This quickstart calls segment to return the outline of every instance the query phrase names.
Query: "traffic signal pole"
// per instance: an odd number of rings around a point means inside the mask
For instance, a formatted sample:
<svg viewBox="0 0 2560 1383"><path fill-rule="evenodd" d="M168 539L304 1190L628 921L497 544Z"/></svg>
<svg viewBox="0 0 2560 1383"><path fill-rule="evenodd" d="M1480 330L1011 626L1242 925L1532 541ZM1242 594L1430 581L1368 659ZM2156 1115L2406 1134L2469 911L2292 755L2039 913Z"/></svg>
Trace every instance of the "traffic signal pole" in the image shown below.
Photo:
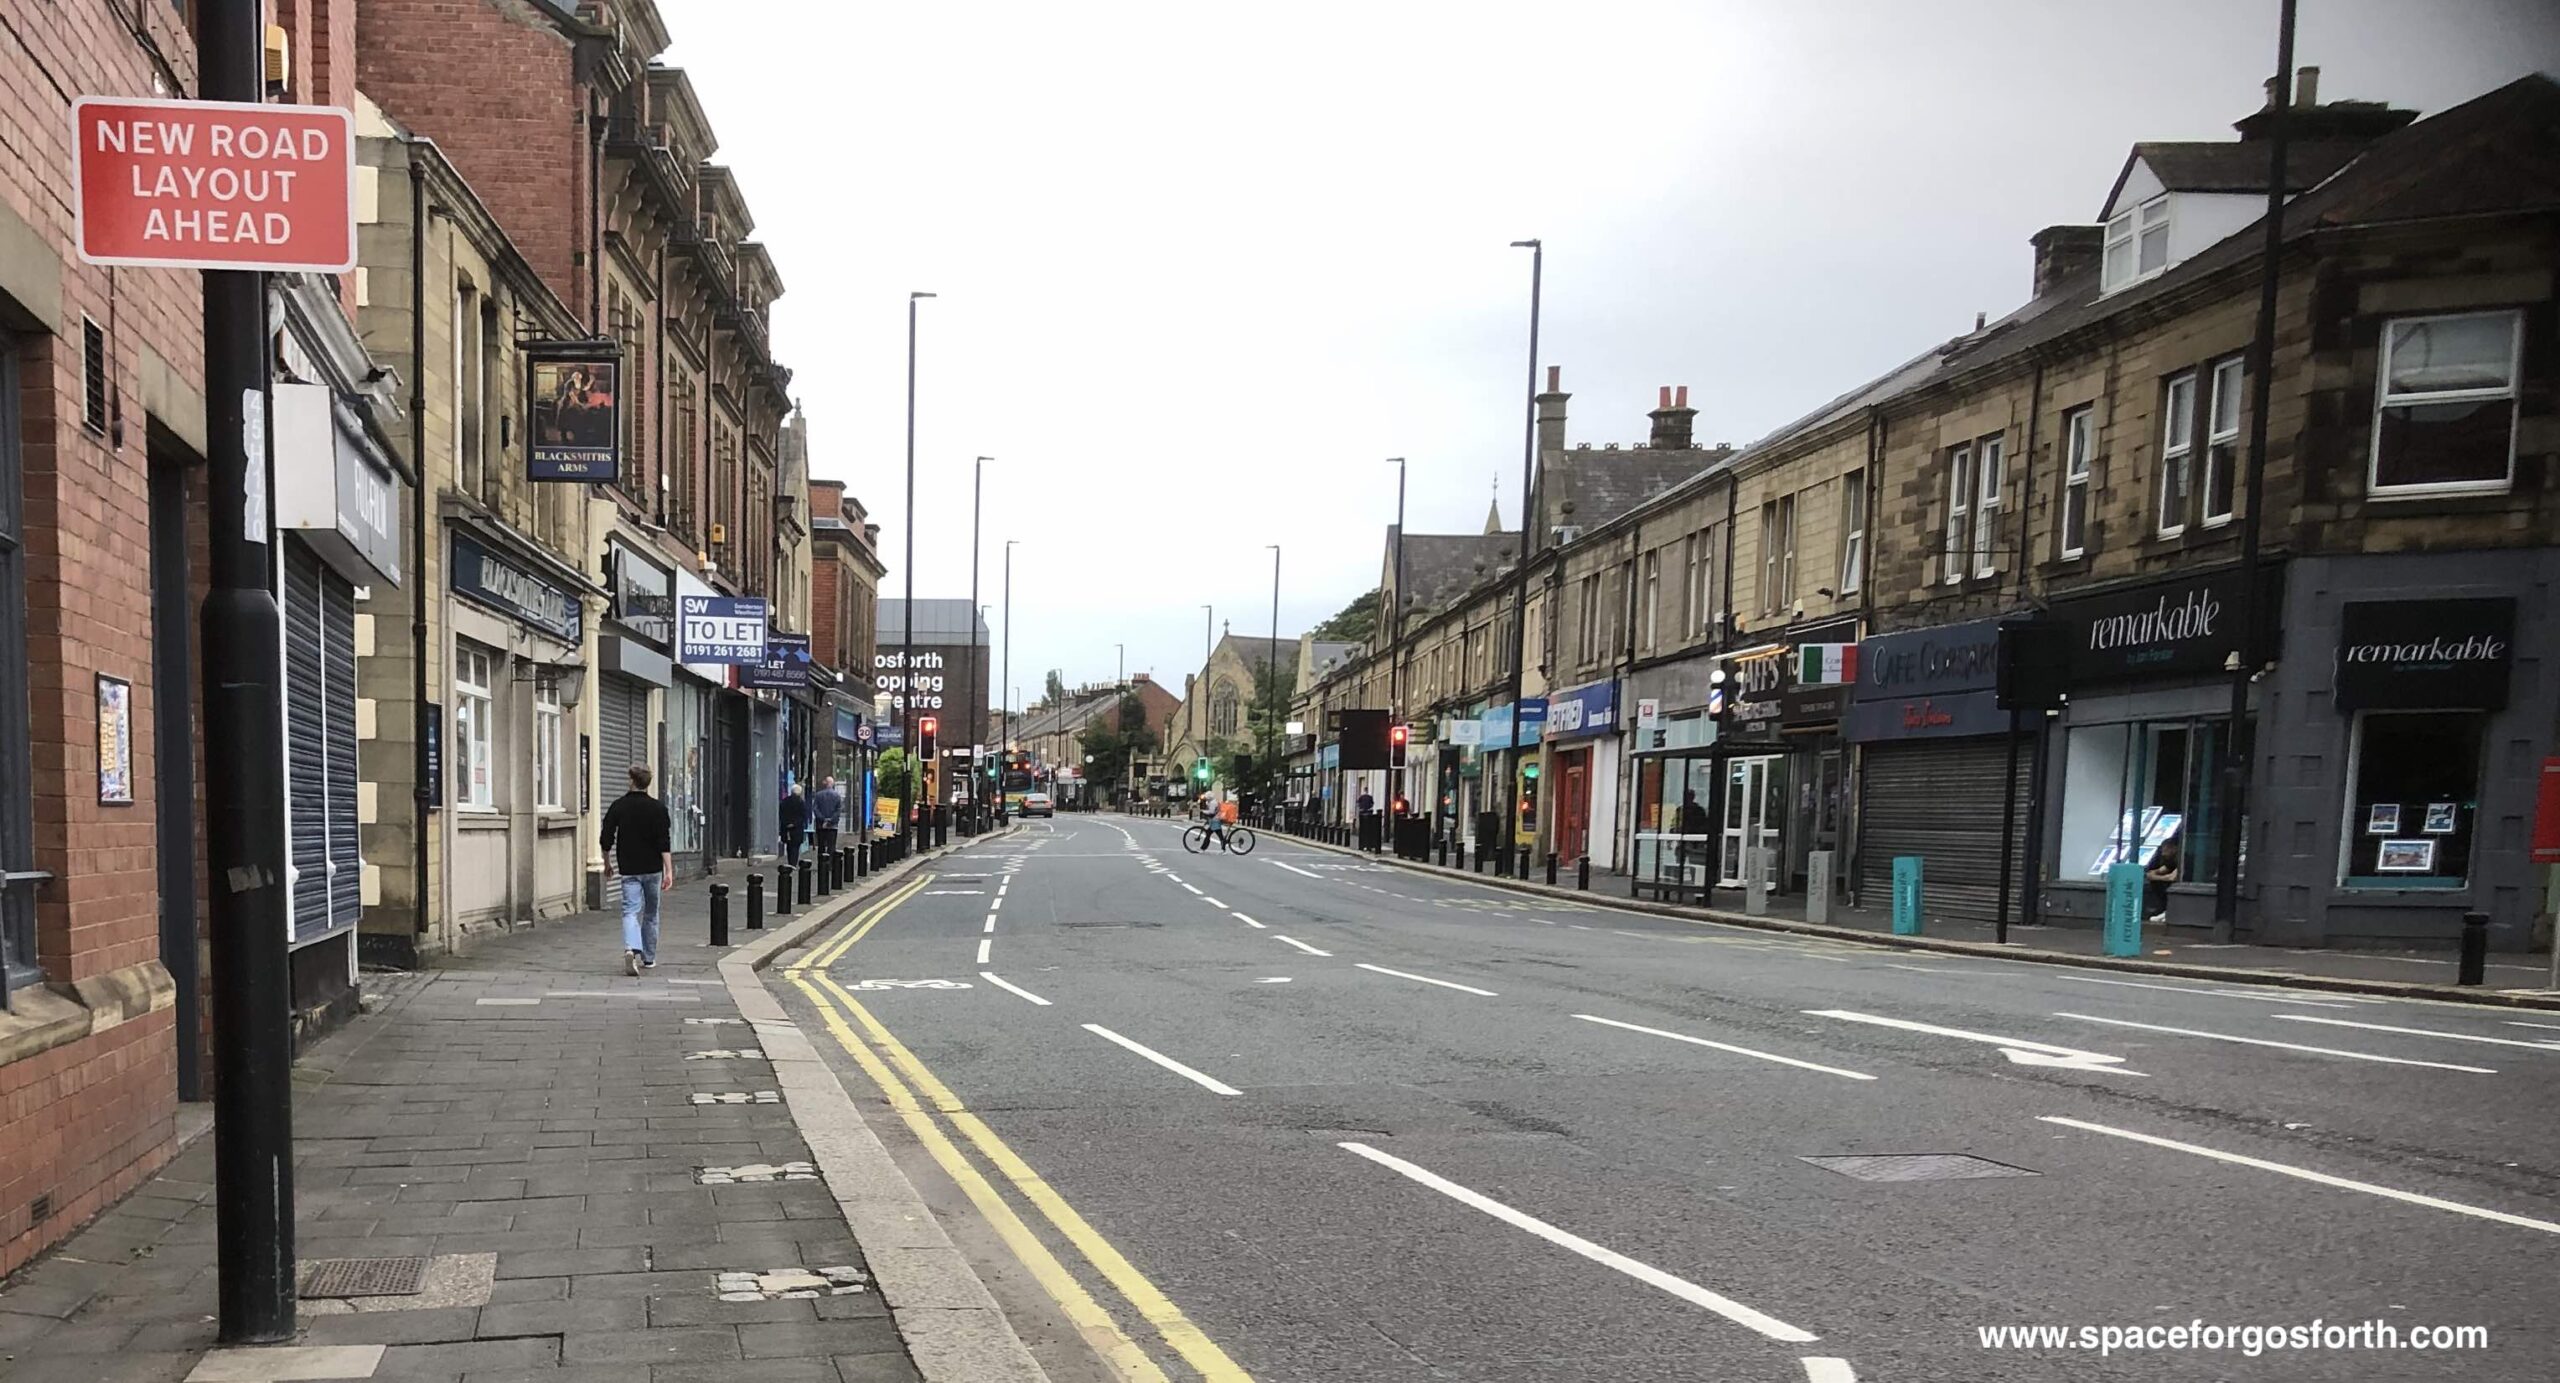
<svg viewBox="0 0 2560 1383"><path fill-rule="evenodd" d="M280 617L272 587L267 280L263 272L228 270L202 273L208 443L210 587L201 611L208 845L210 971L213 991L219 1339L233 1344L288 1340L296 1331L284 784L280 718ZM258 103L264 96L264 15L258 0L199 0L201 90L204 99Z"/></svg>

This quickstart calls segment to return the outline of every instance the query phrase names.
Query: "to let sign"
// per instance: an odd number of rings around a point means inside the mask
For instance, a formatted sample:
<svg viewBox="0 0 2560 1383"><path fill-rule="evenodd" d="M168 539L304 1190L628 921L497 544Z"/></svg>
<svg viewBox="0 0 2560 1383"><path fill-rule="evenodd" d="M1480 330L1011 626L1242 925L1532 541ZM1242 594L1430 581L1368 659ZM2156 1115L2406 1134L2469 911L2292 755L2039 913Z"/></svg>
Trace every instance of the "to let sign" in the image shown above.
<svg viewBox="0 0 2560 1383"><path fill-rule="evenodd" d="M92 264L344 273L355 266L354 133L351 112L336 107L89 97L74 102L74 176L80 258Z"/></svg>

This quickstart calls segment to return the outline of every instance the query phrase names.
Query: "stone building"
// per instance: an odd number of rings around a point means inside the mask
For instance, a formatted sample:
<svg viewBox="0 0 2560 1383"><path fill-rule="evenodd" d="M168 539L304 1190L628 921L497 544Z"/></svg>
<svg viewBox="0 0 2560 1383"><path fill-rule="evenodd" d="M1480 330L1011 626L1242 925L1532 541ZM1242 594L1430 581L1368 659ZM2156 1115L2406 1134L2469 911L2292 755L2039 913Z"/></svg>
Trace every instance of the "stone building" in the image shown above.
<svg viewBox="0 0 2560 1383"><path fill-rule="evenodd" d="M1219 756L1258 752L1258 728L1270 712L1287 703L1262 700L1268 678L1280 678L1279 697L1286 698L1301 666L1299 640L1242 635L1224 632L1210 650L1200 672L1186 676L1183 696L1162 730L1171 777L1188 773L1200 759L1212 759L1214 782L1227 783L1231 765Z"/></svg>
<svg viewBox="0 0 2560 1383"><path fill-rule="evenodd" d="M878 554L879 524L870 521L860 500L841 481L815 480L810 483L812 565L810 582L811 622L816 661L831 677L831 759L818 771L859 787L869 771L870 744L878 723L877 616L879 582L887 572Z"/></svg>

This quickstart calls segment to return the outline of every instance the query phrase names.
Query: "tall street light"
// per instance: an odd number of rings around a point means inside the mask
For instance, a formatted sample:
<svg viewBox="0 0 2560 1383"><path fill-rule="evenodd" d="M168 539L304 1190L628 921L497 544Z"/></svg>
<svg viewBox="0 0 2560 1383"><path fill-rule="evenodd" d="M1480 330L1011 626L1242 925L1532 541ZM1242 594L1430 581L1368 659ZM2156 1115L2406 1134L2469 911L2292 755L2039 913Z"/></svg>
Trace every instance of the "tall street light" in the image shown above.
<svg viewBox="0 0 2560 1383"><path fill-rule="evenodd" d="M973 481L971 605L972 619L968 693L970 700L970 751L967 770L971 776L970 819L973 829L981 816L984 796L981 750L983 743L984 678L981 649L979 592L983 494L983 464L992 457L978 456L973 463Z"/></svg>
<svg viewBox="0 0 2560 1383"><path fill-rule="evenodd" d="M918 302L937 295L922 291L909 293L905 453L905 562L899 708L900 741L907 751L909 766L905 811L910 835L921 818L925 774L917 762L918 747L913 728L914 689L913 625L915 556L917 535L916 516L915 454Z"/></svg>
<svg viewBox="0 0 2560 1383"><path fill-rule="evenodd" d="M1003 793L1001 775L1009 771L1015 726L1013 699L1017 690L1010 682L1010 637L1011 633L1010 596L1012 550L1020 541L1008 539L1004 542L1003 625L1002 675L998 692L1004 699L996 799L997 818L1000 823L1007 817L1007 800Z"/></svg>
<svg viewBox="0 0 2560 1383"><path fill-rule="evenodd" d="M1398 467L1397 510L1384 622L1389 640L1389 697L1391 718L1402 720L1404 716L1400 698L1400 648L1401 618L1404 596L1402 588L1407 460L1397 457L1386 459ZM1391 815L1395 813L1395 804L1405 796L1403 780L1391 783L1389 796Z"/></svg>
<svg viewBox="0 0 2560 1383"><path fill-rule="evenodd" d="M1515 646L1509 681L1511 713L1511 763L1506 790L1508 812L1499 841L1499 857L1508 873L1520 819L1520 771L1525 757L1521 740L1521 704L1526 643L1526 602L1532 526L1535 521L1536 405L1543 248L1540 239L1513 241L1512 248L1529 248L1534 252L1530 304L1527 402L1525 406L1522 508L1520 515L1520 540L1514 587Z"/></svg>
<svg viewBox="0 0 2560 1383"><path fill-rule="evenodd" d="M1271 635L1267 658L1266 676L1271 684L1270 696L1276 702L1279 698L1276 667L1278 645L1281 547L1277 544L1267 545L1273 554L1273 577ZM1278 727L1278 706L1267 707L1262 748L1266 770L1272 767Z"/></svg>

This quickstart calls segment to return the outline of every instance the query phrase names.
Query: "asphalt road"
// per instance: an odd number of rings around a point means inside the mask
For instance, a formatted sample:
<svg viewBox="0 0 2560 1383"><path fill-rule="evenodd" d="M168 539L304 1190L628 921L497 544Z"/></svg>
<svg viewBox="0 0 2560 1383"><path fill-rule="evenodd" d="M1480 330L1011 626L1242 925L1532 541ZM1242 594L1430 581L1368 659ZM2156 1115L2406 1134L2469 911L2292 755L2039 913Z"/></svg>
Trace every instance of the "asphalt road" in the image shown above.
<svg viewBox="0 0 2560 1383"><path fill-rule="evenodd" d="M1913 954L1552 903L1267 838L1251 857L1186 855L1168 821L1070 816L932 862L929 880L787 955L772 981L820 1045L1059 1379L1871 1382L2150 1379L2531 1381L2560 1373L2560 1017ZM1986 1328L2147 1329L2353 1326L2366 1347L2191 1348L2163 1335L2143 1344L1987 1348ZM2485 1348L2375 1349L2377 1320L2393 1331L2484 1326ZM1957 1156L1881 1168L1977 1175L1871 1181L1808 1158Z"/></svg>

